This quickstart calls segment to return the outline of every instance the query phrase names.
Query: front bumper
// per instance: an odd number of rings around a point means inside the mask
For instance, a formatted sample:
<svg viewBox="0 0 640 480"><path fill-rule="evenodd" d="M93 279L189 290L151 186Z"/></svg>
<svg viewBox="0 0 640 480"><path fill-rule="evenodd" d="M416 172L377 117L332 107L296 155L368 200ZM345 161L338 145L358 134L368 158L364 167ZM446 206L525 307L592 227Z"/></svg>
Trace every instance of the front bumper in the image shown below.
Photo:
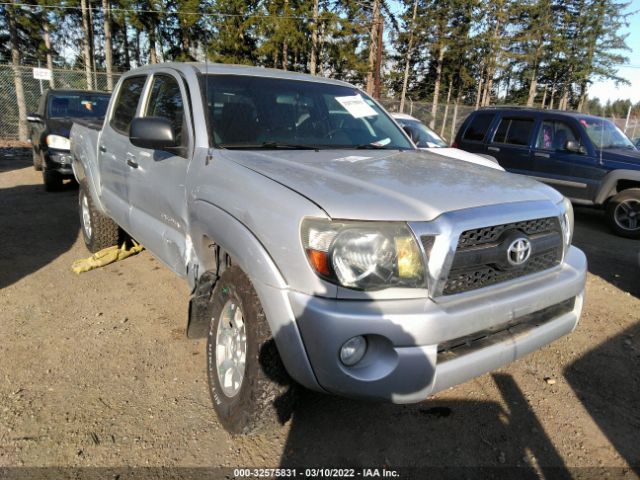
<svg viewBox="0 0 640 480"><path fill-rule="evenodd" d="M72 162L72 157L69 151L50 149L44 153L44 168L48 171L55 171L63 175L73 175Z"/></svg>
<svg viewBox="0 0 640 480"><path fill-rule="evenodd" d="M452 299L368 300L344 300L319 298L296 292L289 292L289 299L314 373L320 386L329 392L346 396L379 399L400 403L422 402L429 395L483 374L515 360L571 332L576 326L581 312L586 273L586 258L580 249L571 246L561 267ZM346 367L339 361L339 351L344 342L357 335L363 335L369 340L366 356L354 367ZM477 332L490 331L497 326L503 329L458 351L457 355L445 355L440 346L455 339L467 339ZM556 309L558 305L570 305L563 310ZM526 324L518 322L526 318Z"/></svg>

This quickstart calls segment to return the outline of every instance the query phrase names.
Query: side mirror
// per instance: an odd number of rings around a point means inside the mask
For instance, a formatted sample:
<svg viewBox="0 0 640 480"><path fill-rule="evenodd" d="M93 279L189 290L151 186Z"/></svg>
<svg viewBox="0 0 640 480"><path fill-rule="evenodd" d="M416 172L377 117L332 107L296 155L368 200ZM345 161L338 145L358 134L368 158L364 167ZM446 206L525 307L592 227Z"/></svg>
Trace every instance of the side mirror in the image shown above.
<svg viewBox="0 0 640 480"><path fill-rule="evenodd" d="M36 113L29 113L26 118L28 122L33 123L41 123L42 121L42 116Z"/></svg>
<svg viewBox="0 0 640 480"><path fill-rule="evenodd" d="M132 144L137 147L157 150L161 150L178 147L174 131L170 121L165 118L159 117L138 117L133 119L130 125L129 138Z"/></svg>
<svg viewBox="0 0 640 480"><path fill-rule="evenodd" d="M576 153L585 154L586 152L586 148L578 143L578 142L571 140L570 140L565 143L565 150Z"/></svg>

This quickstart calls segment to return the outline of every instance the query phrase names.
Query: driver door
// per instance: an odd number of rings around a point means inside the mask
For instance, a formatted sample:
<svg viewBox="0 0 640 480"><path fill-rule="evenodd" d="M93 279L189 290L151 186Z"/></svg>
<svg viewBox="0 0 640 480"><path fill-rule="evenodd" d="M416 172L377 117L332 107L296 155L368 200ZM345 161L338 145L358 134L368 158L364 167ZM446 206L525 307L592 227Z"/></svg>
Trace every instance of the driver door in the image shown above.
<svg viewBox="0 0 640 480"><path fill-rule="evenodd" d="M191 120L185 88L181 78L170 70L160 69L155 71L150 81L146 95L146 103L140 108L140 117L163 117L171 122L179 147L163 150L156 150L134 147L130 165L129 187L131 203L131 233L157 257L179 275L186 276L186 233L187 205L185 184L190 154L192 147Z"/></svg>

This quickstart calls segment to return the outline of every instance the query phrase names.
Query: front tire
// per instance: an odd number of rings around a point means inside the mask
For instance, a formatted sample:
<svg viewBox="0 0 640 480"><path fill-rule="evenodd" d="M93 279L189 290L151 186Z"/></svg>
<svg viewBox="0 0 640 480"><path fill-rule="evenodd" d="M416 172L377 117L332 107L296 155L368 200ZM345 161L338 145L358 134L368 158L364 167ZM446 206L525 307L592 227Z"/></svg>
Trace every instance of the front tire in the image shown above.
<svg viewBox="0 0 640 480"><path fill-rule="evenodd" d="M50 192L58 191L62 189L63 181L62 176L57 172L53 171L43 170L43 180L45 191Z"/></svg>
<svg viewBox="0 0 640 480"><path fill-rule="evenodd" d="M607 220L611 228L617 235L629 238L640 238L640 189L634 188L622 191L611 199L607 205L606 210L606 214Z"/></svg>
<svg viewBox="0 0 640 480"><path fill-rule="evenodd" d="M210 300L210 323L207 346L207 366L210 394L220 422L227 431L234 434L248 434L264 430L285 422L290 418L293 409L296 387L288 375L281 360L259 299L248 277L235 265L226 270L216 284Z"/></svg>
<svg viewBox="0 0 640 480"><path fill-rule="evenodd" d="M96 209L92 199L85 186L81 185L79 191L79 209L81 228L85 244L88 250L94 253L111 246L117 245L120 237L120 229L116 223Z"/></svg>

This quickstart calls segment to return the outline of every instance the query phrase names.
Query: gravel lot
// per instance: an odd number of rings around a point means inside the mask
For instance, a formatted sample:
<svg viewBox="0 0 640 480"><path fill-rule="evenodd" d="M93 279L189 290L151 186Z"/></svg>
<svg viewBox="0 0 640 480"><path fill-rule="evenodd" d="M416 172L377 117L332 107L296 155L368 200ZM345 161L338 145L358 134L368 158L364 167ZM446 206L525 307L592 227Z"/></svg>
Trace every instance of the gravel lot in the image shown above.
<svg viewBox="0 0 640 480"><path fill-rule="evenodd" d="M30 150L0 148L0 427L0 479L3 467L85 467L162 466L169 467L386 466L394 467L451 466L488 467L525 466L533 478L546 472L565 478L607 475L617 478L637 478L640 473L640 242L618 238L606 231L601 212L578 209L575 243L586 251L590 262L585 309L581 324L573 334L505 368L449 390L417 405L401 406L361 402L305 392L293 419L276 432L245 438L232 438L217 423L206 386L204 342L185 339L188 287L147 252L108 267L77 276L69 270L73 261L86 256L77 218L77 188L69 185L59 193L44 193L40 173L32 170Z"/></svg>

